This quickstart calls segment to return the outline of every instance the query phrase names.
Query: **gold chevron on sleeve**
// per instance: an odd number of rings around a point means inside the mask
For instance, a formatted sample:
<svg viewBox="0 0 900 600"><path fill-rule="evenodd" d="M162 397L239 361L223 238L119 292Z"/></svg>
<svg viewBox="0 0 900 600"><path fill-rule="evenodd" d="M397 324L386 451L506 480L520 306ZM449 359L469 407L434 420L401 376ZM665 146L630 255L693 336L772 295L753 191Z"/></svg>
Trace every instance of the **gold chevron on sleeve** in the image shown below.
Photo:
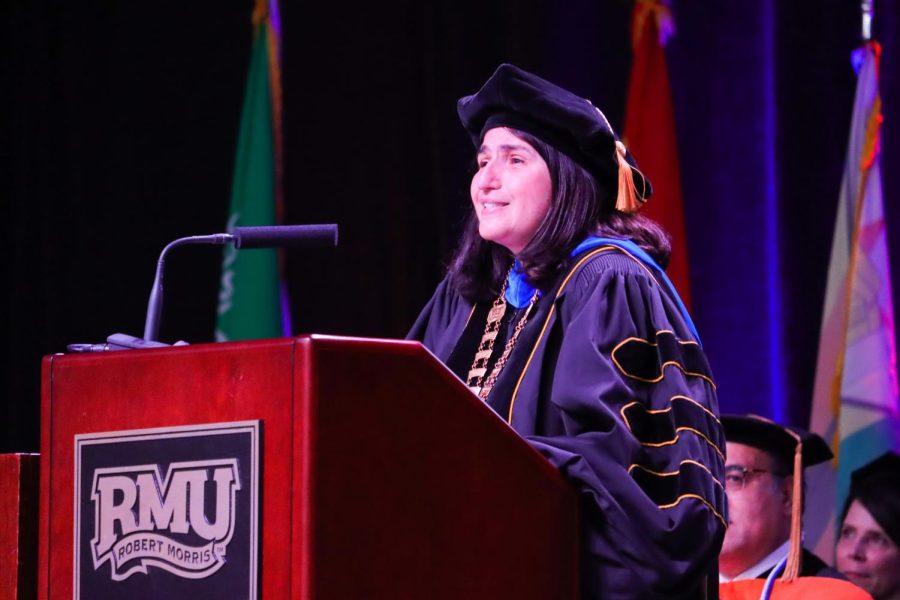
<svg viewBox="0 0 900 600"><path fill-rule="evenodd" d="M683 395L674 395L669 400L669 406L661 409L648 409L642 402L633 401L623 406L619 411L623 422L638 442L647 447L662 447L677 444L683 431L701 438L724 460L724 440L719 419L707 408L695 400Z"/></svg>
<svg viewBox="0 0 900 600"><path fill-rule="evenodd" d="M629 337L616 344L611 353L611 360L622 374L632 379L648 383L659 383L665 376L665 369L670 366L677 368L687 376L697 377L705 380L715 387L706 358L697 342L692 340L680 341L672 330L659 330L653 334L653 341L637 337Z"/></svg>
<svg viewBox="0 0 900 600"><path fill-rule="evenodd" d="M675 508L687 499L698 500L712 511L715 516L725 525L725 519L715 507L716 503L724 505L725 494L723 485L713 474L708 467L695 460L687 459L680 462L677 471L658 471L639 464L632 464L628 470L634 481L648 497L662 510Z"/></svg>

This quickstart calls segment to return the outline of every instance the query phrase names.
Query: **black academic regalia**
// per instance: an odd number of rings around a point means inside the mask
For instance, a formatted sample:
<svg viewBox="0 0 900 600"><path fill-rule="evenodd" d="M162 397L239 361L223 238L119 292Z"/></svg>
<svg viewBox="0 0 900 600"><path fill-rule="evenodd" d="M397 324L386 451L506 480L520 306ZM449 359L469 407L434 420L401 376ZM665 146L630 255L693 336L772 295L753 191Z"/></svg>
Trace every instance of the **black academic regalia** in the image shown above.
<svg viewBox="0 0 900 600"><path fill-rule="evenodd" d="M726 501L722 484L725 441L718 414L715 390L704 354L675 303L647 267L621 248L603 247L574 256L554 287L540 299L486 402L560 471L578 490L582 507L582 552L581 585L583 598L666 598L701 597L704 578L714 569L725 531ZM484 328L489 302L473 306L443 280L407 336L419 340L464 380ZM494 352L503 349L499 339Z"/></svg>
<svg viewBox="0 0 900 600"><path fill-rule="evenodd" d="M816 555L805 548L802 548L802 556L801 569L799 573L799 577L822 577L838 579L848 581L847 577L842 573L831 567ZM767 579L772 570L771 569L757 577L757 579Z"/></svg>

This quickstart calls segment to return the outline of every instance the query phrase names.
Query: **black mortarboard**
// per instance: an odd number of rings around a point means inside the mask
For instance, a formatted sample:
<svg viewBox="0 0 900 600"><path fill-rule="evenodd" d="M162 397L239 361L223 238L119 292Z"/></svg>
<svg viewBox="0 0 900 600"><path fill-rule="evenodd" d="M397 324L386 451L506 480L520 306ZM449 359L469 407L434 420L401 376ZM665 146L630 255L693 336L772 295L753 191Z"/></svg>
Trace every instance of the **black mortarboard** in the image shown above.
<svg viewBox="0 0 900 600"><path fill-rule="evenodd" d="M634 212L652 193L650 182L637 168L636 162L621 143L604 115L587 100L513 65L501 64L477 93L459 99L457 108L462 124L478 148L485 131L494 127L509 127L531 134L563 153L586 169L606 188L617 191L616 208L625 212Z"/></svg>
<svg viewBox="0 0 900 600"><path fill-rule="evenodd" d="M740 443L766 451L778 457L785 466L792 470L792 467L798 439L802 442L802 464L804 468L819 464L832 458L833 454L824 440L817 434L794 427L785 427L765 418L753 415L722 415L721 420L725 433L726 441Z"/></svg>
<svg viewBox="0 0 900 600"><path fill-rule="evenodd" d="M763 417L755 415L722 415L721 420L725 433L726 441L743 444L768 452L779 458L781 463L792 472L792 509L790 533L790 549L782 577L782 581L790 581L798 577L802 564L802 514L803 498L802 469L830 460L834 455L820 435L797 428L783 426Z"/></svg>
<svg viewBox="0 0 900 600"><path fill-rule="evenodd" d="M895 544L900 544L900 456L893 452L886 452L874 461L854 471L851 475L851 483L848 504L857 498Z"/></svg>

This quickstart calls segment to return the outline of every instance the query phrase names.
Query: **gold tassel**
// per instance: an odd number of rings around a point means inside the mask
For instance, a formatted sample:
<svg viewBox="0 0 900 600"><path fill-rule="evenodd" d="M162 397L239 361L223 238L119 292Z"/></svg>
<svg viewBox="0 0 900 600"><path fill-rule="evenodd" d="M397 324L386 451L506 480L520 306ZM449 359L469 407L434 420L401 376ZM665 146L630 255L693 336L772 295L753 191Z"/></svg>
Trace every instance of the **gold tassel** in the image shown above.
<svg viewBox="0 0 900 600"><path fill-rule="evenodd" d="M632 166L626 161L626 149L624 145L621 141L616 141L615 144L618 167L618 186L616 203L615 207L618 211L630 214L638 211L645 200L637 192L634 182Z"/></svg>
<svg viewBox="0 0 900 600"><path fill-rule="evenodd" d="M787 562L781 580L786 583L792 581L798 577L801 569L802 555L802 515L803 509L802 486L802 442L799 436L786 429L797 441L794 458L791 523L790 538L790 548Z"/></svg>

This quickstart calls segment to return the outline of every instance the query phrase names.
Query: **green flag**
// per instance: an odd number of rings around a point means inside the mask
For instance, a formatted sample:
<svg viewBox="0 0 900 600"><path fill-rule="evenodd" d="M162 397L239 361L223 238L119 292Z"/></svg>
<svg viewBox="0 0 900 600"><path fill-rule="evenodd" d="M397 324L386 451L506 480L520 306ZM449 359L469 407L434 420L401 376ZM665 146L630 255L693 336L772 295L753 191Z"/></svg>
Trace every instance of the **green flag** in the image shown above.
<svg viewBox="0 0 900 600"><path fill-rule="evenodd" d="M273 113L271 78L278 76L278 68L270 69L268 44L271 26L268 18L261 18L255 28L251 57L242 110L232 186L230 210L227 224L229 232L235 226L272 225L276 223L277 162ZM217 341L225 341L278 337L291 334L283 330L279 260L277 251L272 249L237 250L229 246L224 253L215 337Z"/></svg>

